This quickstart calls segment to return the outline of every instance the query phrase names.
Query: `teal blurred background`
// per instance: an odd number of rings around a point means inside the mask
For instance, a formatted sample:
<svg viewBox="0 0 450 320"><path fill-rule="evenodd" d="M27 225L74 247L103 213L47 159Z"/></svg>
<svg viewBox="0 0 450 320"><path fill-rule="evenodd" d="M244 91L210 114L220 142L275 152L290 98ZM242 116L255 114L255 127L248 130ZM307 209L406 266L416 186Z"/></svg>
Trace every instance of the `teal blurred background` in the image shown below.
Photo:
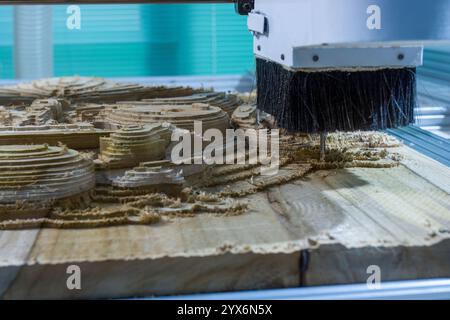
<svg viewBox="0 0 450 320"><path fill-rule="evenodd" d="M254 69L254 58L252 54L252 37L246 26L246 17L235 14L233 4L189 4L145 5L132 4L128 5L81 5L81 30L70 30L66 27L67 5L52 5L53 21L54 64L53 64L54 76L78 75L112 77L191 76L239 75L252 73ZM12 6L0 6L0 79L14 79L13 48L13 22L14 10ZM425 49L425 66L419 69L419 73L450 79L450 46Z"/></svg>
<svg viewBox="0 0 450 320"><path fill-rule="evenodd" d="M81 30L70 30L66 27L67 5L54 5L53 10L54 74L58 76L77 75L111 77L143 77L147 76L210 75L245 74L254 71L254 59L252 53L252 38L246 27L246 17L236 15L232 4L190 5L132 5L81 5ZM13 50L13 6L0 6L0 79L14 79Z"/></svg>

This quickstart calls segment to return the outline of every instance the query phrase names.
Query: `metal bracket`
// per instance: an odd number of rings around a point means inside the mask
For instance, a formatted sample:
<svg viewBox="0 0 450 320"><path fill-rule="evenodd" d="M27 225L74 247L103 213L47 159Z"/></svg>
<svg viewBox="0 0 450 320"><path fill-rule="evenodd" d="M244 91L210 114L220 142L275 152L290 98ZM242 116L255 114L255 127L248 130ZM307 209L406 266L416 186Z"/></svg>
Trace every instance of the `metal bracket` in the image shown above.
<svg viewBox="0 0 450 320"><path fill-rule="evenodd" d="M235 3L235 9L238 14L243 15L248 15L254 8L254 0L236 0Z"/></svg>
<svg viewBox="0 0 450 320"><path fill-rule="evenodd" d="M259 13L250 12L248 15L247 25L249 30L255 35L258 35L265 34L267 30L267 18L263 15Z"/></svg>
<svg viewBox="0 0 450 320"><path fill-rule="evenodd" d="M291 67L295 69L310 68L316 69L337 68L343 69L352 67L361 68L392 67L416 67L422 65L423 61L423 47L419 46L404 46L382 47L351 47L347 48L343 47L328 47L319 47L293 48L293 62Z"/></svg>

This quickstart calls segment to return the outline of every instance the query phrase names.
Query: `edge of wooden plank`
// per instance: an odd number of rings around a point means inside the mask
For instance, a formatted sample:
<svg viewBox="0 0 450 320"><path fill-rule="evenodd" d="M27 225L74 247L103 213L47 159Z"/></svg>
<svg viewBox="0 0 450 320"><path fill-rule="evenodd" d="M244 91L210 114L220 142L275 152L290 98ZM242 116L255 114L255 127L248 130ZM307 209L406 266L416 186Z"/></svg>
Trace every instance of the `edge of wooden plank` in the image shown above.
<svg viewBox="0 0 450 320"><path fill-rule="evenodd" d="M450 194L450 168L439 162L424 155L419 152L414 150L411 147L403 146L394 150L404 157L400 160L400 164L406 167L413 172L437 187Z"/></svg>

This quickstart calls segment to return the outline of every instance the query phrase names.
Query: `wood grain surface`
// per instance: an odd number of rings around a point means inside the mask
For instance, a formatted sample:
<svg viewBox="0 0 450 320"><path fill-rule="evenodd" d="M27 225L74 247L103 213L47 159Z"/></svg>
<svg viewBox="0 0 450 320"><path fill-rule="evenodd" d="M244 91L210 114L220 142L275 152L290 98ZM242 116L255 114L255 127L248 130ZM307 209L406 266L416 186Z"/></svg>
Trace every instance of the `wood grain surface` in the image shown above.
<svg viewBox="0 0 450 320"><path fill-rule="evenodd" d="M400 166L388 169L360 168L320 171L294 182L246 197L250 209L242 215L226 217L203 215L151 226L125 226L78 230L38 229L11 231L0 231L0 296L7 298L99 298L178 294L188 293L286 287L343 283L365 282L368 276L365 269L374 263L382 268L382 281L392 280L450 276L450 169L406 147L396 150L405 157ZM82 290L68 290L66 286L66 267L72 264L80 265L82 274Z"/></svg>

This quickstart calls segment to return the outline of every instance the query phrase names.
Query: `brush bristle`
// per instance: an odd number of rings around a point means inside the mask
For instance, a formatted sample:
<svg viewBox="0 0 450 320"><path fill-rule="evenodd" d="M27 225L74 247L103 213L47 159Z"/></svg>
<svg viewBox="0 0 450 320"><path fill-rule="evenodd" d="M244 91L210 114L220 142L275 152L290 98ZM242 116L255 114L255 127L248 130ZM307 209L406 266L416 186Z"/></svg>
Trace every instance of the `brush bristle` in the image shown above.
<svg viewBox="0 0 450 320"><path fill-rule="evenodd" d="M273 62L257 59L257 98L258 108L274 116L279 127L292 131L308 133L340 131L369 130L379 130L404 126L408 125L414 122L413 114L417 99L416 86L416 68L390 69L384 69L365 71L320 71L316 72L290 71Z"/></svg>

